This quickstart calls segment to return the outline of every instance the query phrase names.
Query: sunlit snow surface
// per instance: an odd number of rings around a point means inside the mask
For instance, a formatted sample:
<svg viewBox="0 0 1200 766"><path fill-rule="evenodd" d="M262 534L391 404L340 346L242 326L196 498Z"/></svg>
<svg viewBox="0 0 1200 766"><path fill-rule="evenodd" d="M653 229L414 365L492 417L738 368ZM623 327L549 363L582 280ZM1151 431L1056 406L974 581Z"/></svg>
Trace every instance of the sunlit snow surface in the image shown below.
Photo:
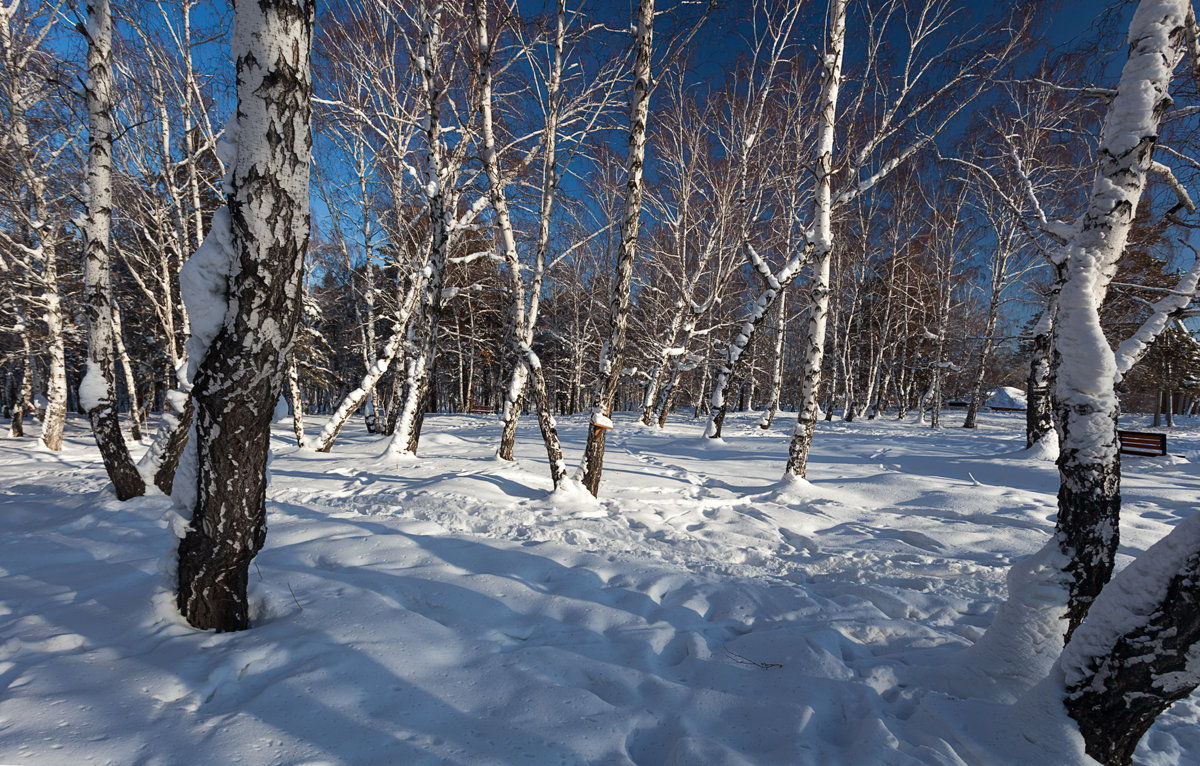
<svg viewBox="0 0 1200 766"><path fill-rule="evenodd" d="M429 416L417 460L387 459L387 438L367 436L356 417L329 455L295 449L287 421L277 424L266 545L251 571L254 629L238 634L195 633L176 616L163 574L175 543L167 498L113 500L83 419L72 420L62 455L36 449L33 440L0 439L0 763L638 764L642 766L745 764L1071 764L1085 761L1046 694L1021 707L1003 703L1021 694L958 657L992 622L1011 562L1039 550L1052 533L1057 474L1047 452L1023 453L1023 413L984 414L978 432L965 432L952 412L941 431L891 420L819 423L807 483L780 485L791 422L784 414L764 433L751 413L731 415L720 443L701 439L702 422L678 418L661 433L620 414L610 435L600 502L566 492L548 499L549 477L533 417L522 419L516 464L494 459L500 423L486 416ZM1131 459L1125 465L1122 551L1134 555L1162 536L1200 503L1200 424L1186 423L1168 436L1169 451L1187 458ZM1200 763L1200 702L1195 695L1162 719L1143 744L1136 761L1152 765ZM558 419L569 463L579 460L587 416Z"/></svg>

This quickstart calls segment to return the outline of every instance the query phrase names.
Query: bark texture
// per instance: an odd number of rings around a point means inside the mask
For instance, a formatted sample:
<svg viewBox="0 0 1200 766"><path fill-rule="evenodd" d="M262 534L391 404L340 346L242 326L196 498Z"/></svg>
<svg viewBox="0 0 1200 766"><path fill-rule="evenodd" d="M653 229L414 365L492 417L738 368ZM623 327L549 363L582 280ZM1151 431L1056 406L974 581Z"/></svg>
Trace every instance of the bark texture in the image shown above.
<svg viewBox="0 0 1200 766"><path fill-rule="evenodd" d="M111 299L109 247L112 211L112 70L112 19L108 0L92 0L87 4L88 72L85 88L89 128L87 168L88 188L85 227L85 302L88 321L88 351L87 372L80 387L80 400L90 419L94 436L117 498L123 500L145 494L145 486L122 435L115 401L114 326Z"/></svg>
<svg viewBox="0 0 1200 766"><path fill-rule="evenodd" d="M193 395L196 406L197 497L190 530L180 545L178 606L188 622L199 629L240 630L250 626L246 589L250 562L264 543L266 533L265 494L271 418L282 387L290 347L301 309L301 281L309 234L309 168L312 147L310 55L314 7L304 0L235 0L234 50L238 89L237 154L228 195L233 263L228 306L224 321L197 367Z"/></svg>
<svg viewBox="0 0 1200 766"><path fill-rule="evenodd" d="M815 209L816 213L814 271L811 288L811 307L802 351L804 356L798 416L789 448L785 477L805 478L810 447L819 409L817 399L819 391L829 304L830 282L830 261L833 244L832 219L832 158L834 147L834 131L845 41L846 0L833 0L830 4L828 40L826 46L817 141Z"/></svg>
<svg viewBox="0 0 1200 766"><path fill-rule="evenodd" d="M1128 766L1139 741L1159 715L1178 700L1190 695L1200 682L1200 517L1191 517L1114 578L1095 603L1088 622L1079 628L1060 660L1066 675L1065 705L1084 737L1088 754L1106 766Z"/></svg>
<svg viewBox="0 0 1200 766"><path fill-rule="evenodd" d="M1115 392L1116 362L1100 326L1099 308L1124 248L1146 183L1161 117L1171 103L1168 86L1183 49L1186 0L1157 0L1140 4L1130 25L1130 52L1105 121L1098 153L1098 165L1088 207L1076 233L1063 248L1066 278L1058 297L1058 309L1053 332L1052 368L1055 381L1055 419L1060 432L1059 470L1061 479L1057 533L1060 548L1070 561L1067 571L1071 577L1067 637L1083 622L1094 599L1111 575L1119 541L1120 469L1117 434L1118 401Z"/></svg>
<svg viewBox="0 0 1200 766"><path fill-rule="evenodd" d="M601 349L600 368L591 403L591 423L583 458L576 476L594 496L598 494L602 471L607 429L603 425L610 415L619 382L625 351L634 257L636 252L642 206L644 161L651 86L651 57L653 45L654 0L639 0L636 25L634 77L630 100L629 154L627 169L626 192L616 270L613 280L609 308L608 336Z"/></svg>

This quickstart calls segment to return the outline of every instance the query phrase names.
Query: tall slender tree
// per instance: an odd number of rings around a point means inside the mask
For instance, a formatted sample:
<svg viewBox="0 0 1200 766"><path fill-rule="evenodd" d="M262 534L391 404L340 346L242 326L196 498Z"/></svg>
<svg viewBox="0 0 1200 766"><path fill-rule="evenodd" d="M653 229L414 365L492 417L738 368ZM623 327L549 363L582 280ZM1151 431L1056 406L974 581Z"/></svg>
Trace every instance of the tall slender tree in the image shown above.
<svg viewBox="0 0 1200 766"><path fill-rule="evenodd" d="M85 234L85 284L88 325L88 353L87 372L79 389L80 401L91 421L94 435L117 497L122 500L145 494L145 484L131 457L121 432L115 400L114 327L110 280L109 245L112 215L112 21L109 0L89 0L87 7L86 35L88 47L85 92L88 119L87 188Z"/></svg>

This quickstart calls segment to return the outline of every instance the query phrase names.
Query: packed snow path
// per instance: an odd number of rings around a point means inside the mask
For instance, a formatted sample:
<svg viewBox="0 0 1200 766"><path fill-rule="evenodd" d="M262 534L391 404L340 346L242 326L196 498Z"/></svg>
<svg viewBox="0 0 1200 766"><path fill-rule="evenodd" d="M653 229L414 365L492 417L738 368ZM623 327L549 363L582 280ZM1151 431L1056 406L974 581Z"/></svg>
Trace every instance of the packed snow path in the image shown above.
<svg viewBox="0 0 1200 766"><path fill-rule="evenodd" d="M119 503L112 497L83 420L71 421L63 454L31 449L32 440L0 439L0 763L677 764L1062 764L1081 759L1068 742L1056 753L1008 739L1004 706L968 698L991 687L955 658L991 624L1011 562L1040 548L1052 534L1057 474L1050 459L1023 452L1022 414L990 415L975 433L950 426L940 431L889 420L820 424L809 469L812 483L780 488L790 420L762 433L751 415L732 416L723 441L703 440L699 421L648 430L621 416L610 437L601 500L549 492L542 445L531 422L521 429L516 464L493 459L500 423L484 416L431 416L417 458L398 461L356 421L330 455L296 449L279 423L269 498L269 538L252 574L253 630L236 634L196 633L179 619L167 587L180 521L162 496ZM1122 564L1195 510L1200 492L1200 428L1185 425L1168 436L1173 457L1126 462ZM1193 695L1161 720L1139 750L1139 763L1200 763L1200 701ZM585 423L581 416L559 423L569 462L582 448Z"/></svg>

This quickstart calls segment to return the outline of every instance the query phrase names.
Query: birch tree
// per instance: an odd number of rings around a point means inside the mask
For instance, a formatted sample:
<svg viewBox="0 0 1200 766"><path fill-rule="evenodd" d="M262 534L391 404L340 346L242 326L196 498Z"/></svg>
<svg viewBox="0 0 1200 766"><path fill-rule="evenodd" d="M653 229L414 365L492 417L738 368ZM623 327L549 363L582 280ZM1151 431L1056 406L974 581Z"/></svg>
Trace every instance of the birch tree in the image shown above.
<svg viewBox="0 0 1200 766"><path fill-rule="evenodd" d="M75 137L72 130L60 123L56 129L35 134L30 121L44 115L53 123L54 95L50 80L57 77L55 58L47 48L47 41L55 31L64 2L47 3L32 11L18 0L0 7L0 119L4 120L2 146L16 166L15 188L9 189L9 209L17 217L15 229L0 228L0 232L19 268L30 277L29 307L41 313L45 326L48 376L46 409L39 440L48 450L61 451L67 404L67 392L62 301L59 286L59 248L63 240L62 188L54 183L56 165Z"/></svg>
<svg viewBox="0 0 1200 766"><path fill-rule="evenodd" d="M312 3L302 0L236 1L233 52L237 68L238 110L235 138L237 147L228 188L227 210L217 216L204 246L190 259L193 332L189 361L194 377L194 482L177 496L192 512L191 525L180 545L177 600L181 613L195 628L225 631L246 629L250 619L246 590L249 564L265 541L266 470L272 413L279 397L301 304L302 269L309 238L309 167L312 149L310 55L314 13Z"/></svg>
<svg viewBox="0 0 1200 766"><path fill-rule="evenodd" d="M525 289L498 151L493 116L493 85L492 46L489 40L487 0L473 0L476 38L476 74L479 91L478 99L481 121L482 157L496 229L509 279L510 307L509 327L511 351L516 366L507 390L503 414L504 428L498 453L501 458L511 460L521 391L527 378L532 378L539 427L547 452L553 486L557 489L568 477L549 401L541 361L531 346L546 261L551 212L559 180L556 152L566 19L565 0L558 0L555 17L554 56L547 85L547 117L542 136L544 157L539 223L530 304L526 306Z"/></svg>
<svg viewBox="0 0 1200 766"><path fill-rule="evenodd" d="M615 274L612 280L607 333L600 355L599 375L591 397L589 428L583 457L575 476L594 496L598 495L607 431L613 426L610 417L624 358L634 259L636 252L642 208L644 163L651 88L651 60L653 49L654 0L639 0L635 20L634 64L629 103L629 143L625 194Z"/></svg>
<svg viewBox="0 0 1200 766"><path fill-rule="evenodd" d="M87 188L85 233L85 285L88 322L88 352L87 373L80 385L79 398L90 419L97 444L118 499L123 500L144 494L145 485L131 457L121 432L115 400L114 329L109 263L109 242L111 234L112 190L112 19L108 0L90 0L87 7L87 71L85 94L88 117Z"/></svg>

